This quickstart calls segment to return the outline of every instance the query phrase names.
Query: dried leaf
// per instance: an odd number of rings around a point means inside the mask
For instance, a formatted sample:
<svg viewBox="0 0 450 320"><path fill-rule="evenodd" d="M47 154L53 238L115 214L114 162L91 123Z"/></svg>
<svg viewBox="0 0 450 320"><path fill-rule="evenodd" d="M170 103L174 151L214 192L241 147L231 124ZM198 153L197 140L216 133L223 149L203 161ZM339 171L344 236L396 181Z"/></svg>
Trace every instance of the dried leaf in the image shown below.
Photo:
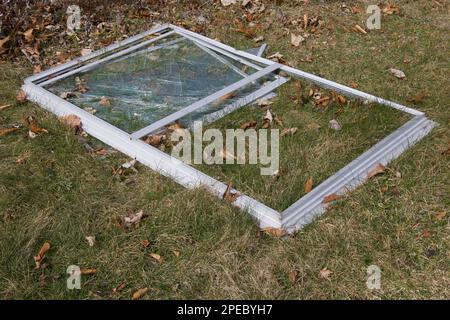
<svg viewBox="0 0 450 320"><path fill-rule="evenodd" d="M313 186L313 178L310 176L307 180L304 186L305 193L309 193L312 190Z"/></svg>
<svg viewBox="0 0 450 320"><path fill-rule="evenodd" d="M383 5L381 11L384 13L389 15L396 14L400 13L400 7L396 5L390 4L385 4L387 5Z"/></svg>
<svg viewBox="0 0 450 320"><path fill-rule="evenodd" d="M144 287L146 288L142 288L133 293L132 298L132 300L138 300L144 296L149 291L148 287Z"/></svg>
<svg viewBox="0 0 450 320"><path fill-rule="evenodd" d="M280 137L282 137L289 134L291 135L295 134L298 130L297 126L292 128L287 128L283 129L281 133L280 132Z"/></svg>
<svg viewBox="0 0 450 320"><path fill-rule="evenodd" d="M45 242L38 253L34 258L35 263L36 265L36 269L38 269L41 267L41 263L44 258L46 253L49 251L50 247L50 243L46 242Z"/></svg>
<svg viewBox="0 0 450 320"><path fill-rule="evenodd" d="M163 258L161 257L162 256L156 253L150 253L150 257L157 261L158 262L162 262Z"/></svg>
<svg viewBox="0 0 450 320"><path fill-rule="evenodd" d="M383 164L379 163L375 168L370 171L369 172L367 178L368 179L370 179L375 176L381 174L385 172L386 168Z"/></svg>
<svg viewBox="0 0 450 320"><path fill-rule="evenodd" d="M329 278L333 272L327 269L328 268L324 268L320 270L319 275L320 278L329 279Z"/></svg>
<svg viewBox="0 0 450 320"><path fill-rule="evenodd" d="M291 285L295 285L297 283L298 279L298 271L294 270L293 270L289 272L288 277L291 284Z"/></svg>
<svg viewBox="0 0 450 320"><path fill-rule="evenodd" d="M8 36L5 38L0 40L0 54L3 50L1 49L5 49L2 47L10 40L10 36Z"/></svg>
<svg viewBox="0 0 450 320"><path fill-rule="evenodd" d="M354 14L361 13L361 9L357 6L356 5L351 7L351 12Z"/></svg>
<svg viewBox="0 0 450 320"><path fill-rule="evenodd" d="M236 200L240 195L240 193L236 191L236 192L233 193L232 190L233 190L233 186L232 182L229 182L227 186L226 190L223 196L223 199L227 201L232 203L232 202L236 201Z"/></svg>
<svg viewBox="0 0 450 320"><path fill-rule="evenodd" d="M33 34L33 28L31 28L29 29L23 33L23 37L24 36L26 42L33 42L33 41L35 38Z"/></svg>
<svg viewBox="0 0 450 320"><path fill-rule="evenodd" d="M341 95L337 95L337 99L338 103L342 105L346 103L347 101L345 97Z"/></svg>
<svg viewBox="0 0 450 320"><path fill-rule="evenodd" d="M418 104L422 102L427 98L428 98L428 94L427 94L423 92L416 94L414 97L406 99L407 101L408 102L416 104Z"/></svg>
<svg viewBox="0 0 450 320"><path fill-rule="evenodd" d="M89 246L92 247L95 245L96 240L95 236L86 236L85 238L88 242Z"/></svg>
<svg viewBox="0 0 450 320"><path fill-rule="evenodd" d="M175 257L179 257L181 255L180 251L174 250L171 252L173 253Z"/></svg>
<svg viewBox="0 0 450 320"><path fill-rule="evenodd" d="M165 140L166 136L161 134L157 134L155 135L150 135L145 138L144 142L148 144L156 147L157 146L158 146Z"/></svg>
<svg viewBox="0 0 450 320"><path fill-rule="evenodd" d="M446 212L440 212L435 215L437 220L439 220L439 221L444 219L446 215Z"/></svg>
<svg viewBox="0 0 450 320"><path fill-rule="evenodd" d="M138 225L141 220L144 216L143 210L141 210L136 213L132 213L127 216L123 217L122 218L122 222L121 224L122 228L127 229L128 229L134 225Z"/></svg>
<svg viewBox="0 0 450 320"><path fill-rule="evenodd" d="M167 129L173 131L180 129L184 129L184 127L178 122L176 122L167 126Z"/></svg>
<svg viewBox="0 0 450 320"><path fill-rule="evenodd" d="M122 291L125 287L125 283L121 283L115 287L112 291L114 293L116 293Z"/></svg>
<svg viewBox="0 0 450 320"><path fill-rule="evenodd" d="M91 268L87 268L89 269L81 269L80 271L81 275L92 275L97 273L97 269Z"/></svg>
<svg viewBox="0 0 450 320"><path fill-rule="evenodd" d="M431 233L428 229L424 229L426 230L423 230L421 234L423 238L429 238L433 235Z"/></svg>
<svg viewBox="0 0 450 320"><path fill-rule="evenodd" d="M29 126L30 131L36 134L43 133L48 133L48 130L39 126L37 122L33 121Z"/></svg>
<svg viewBox="0 0 450 320"><path fill-rule="evenodd" d="M335 201L336 201L342 198L342 195L339 195L334 193L325 197L324 198L322 202L323 203L329 203Z"/></svg>
<svg viewBox="0 0 450 320"><path fill-rule="evenodd" d="M0 136L6 136L6 135L15 131L19 129L17 128L13 127L11 128L7 128L1 129L0 127Z"/></svg>
<svg viewBox="0 0 450 320"><path fill-rule="evenodd" d="M42 65L35 65L33 69L33 74L36 74L41 72L42 71L41 66Z"/></svg>
<svg viewBox="0 0 450 320"><path fill-rule="evenodd" d="M315 123L311 123L306 126L308 130L317 130L321 128L321 126L319 124Z"/></svg>
<svg viewBox="0 0 450 320"><path fill-rule="evenodd" d="M291 45L296 46L294 47L298 47L301 43L305 41L305 38L300 35L296 36L295 34L291 33Z"/></svg>
<svg viewBox="0 0 450 320"><path fill-rule="evenodd" d="M269 227L261 229L261 232L272 235L272 236L277 237L282 237L286 235L287 233L285 230L277 228Z"/></svg>
<svg viewBox="0 0 450 320"><path fill-rule="evenodd" d="M253 120L249 122L247 122L245 123L240 126L241 129L246 130L252 128L256 128L257 124L257 121Z"/></svg>
<svg viewBox="0 0 450 320"><path fill-rule="evenodd" d="M21 89L20 89L17 94L16 96L16 100L22 103L23 101L24 103L27 99L27 96L25 92Z"/></svg>
<svg viewBox="0 0 450 320"><path fill-rule="evenodd" d="M103 106L110 106L111 104L110 100L106 97L101 97L101 98L99 102L100 105Z"/></svg>
<svg viewBox="0 0 450 320"><path fill-rule="evenodd" d="M396 69L393 68L389 69L390 73L394 76L399 79L405 79L406 77L405 73L403 71Z"/></svg>
<svg viewBox="0 0 450 320"><path fill-rule="evenodd" d="M4 105L0 106L0 111L6 110L7 109L11 107L12 106L14 105L11 104L6 104L8 105Z"/></svg>
<svg viewBox="0 0 450 320"><path fill-rule="evenodd" d="M75 134L76 134L82 131L82 126L81 119L77 116L73 114L71 114L66 116L61 118L61 119L63 122L64 123L74 129L75 129Z"/></svg>
<svg viewBox="0 0 450 320"><path fill-rule="evenodd" d="M362 34L367 34L367 31L362 28L362 27L357 24L353 27L353 30Z"/></svg>
<svg viewBox="0 0 450 320"><path fill-rule="evenodd" d="M150 241L146 239L145 240L141 240L140 243L144 248L146 248L150 246Z"/></svg>

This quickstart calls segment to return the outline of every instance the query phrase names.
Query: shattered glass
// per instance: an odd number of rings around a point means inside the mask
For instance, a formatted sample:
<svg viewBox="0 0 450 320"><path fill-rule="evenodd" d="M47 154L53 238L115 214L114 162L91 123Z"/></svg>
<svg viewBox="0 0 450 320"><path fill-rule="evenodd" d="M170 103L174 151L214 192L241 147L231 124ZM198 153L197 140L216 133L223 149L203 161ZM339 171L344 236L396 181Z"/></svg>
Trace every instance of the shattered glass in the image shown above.
<svg viewBox="0 0 450 320"><path fill-rule="evenodd" d="M101 63L88 70L73 75L48 85L46 89L66 99L70 102L92 113L98 117L129 133L136 131L232 84L257 71L257 70L203 47L183 37L172 35L152 43L136 52L116 58L105 63ZM261 87L267 79L262 79L244 87L231 96L227 98L227 103ZM189 117L189 122L223 105L223 101L204 107Z"/></svg>

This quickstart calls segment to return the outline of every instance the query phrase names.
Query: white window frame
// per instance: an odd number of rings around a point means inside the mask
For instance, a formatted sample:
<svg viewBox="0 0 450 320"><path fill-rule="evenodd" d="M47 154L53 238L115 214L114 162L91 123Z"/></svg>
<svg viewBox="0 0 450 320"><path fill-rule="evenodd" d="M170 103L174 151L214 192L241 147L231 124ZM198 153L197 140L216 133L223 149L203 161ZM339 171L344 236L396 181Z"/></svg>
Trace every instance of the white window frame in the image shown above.
<svg viewBox="0 0 450 320"><path fill-rule="evenodd" d="M275 71L283 71L292 77L310 81L322 87L339 92L347 96L393 108L412 115L412 119L379 142L283 211L279 212L242 193L233 204L252 215L259 223L261 228L276 228L292 232L301 228L323 213L329 204L323 203L323 199L330 194L343 194L366 182L368 173L379 164L386 165L428 134L437 125L419 111L363 92L288 66L283 65L256 55L238 50L214 40L171 24L165 24L119 42L87 55L26 78L22 87L28 99L60 117L73 114L81 119L83 130L96 138L187 188L195 188L204 187L221 199L226 190L227 185L157 149L143 142L140 138L194 111L223 96ZM43 86L83 70L87 70L111 59L131 53L171 34L177 34L190 40L202 47L258 69L257 72L142 129L130 134L118 128L48 91ZM214 121L266 95L290 79L278 76L275 80L206 118L208 122Z"/></svg>

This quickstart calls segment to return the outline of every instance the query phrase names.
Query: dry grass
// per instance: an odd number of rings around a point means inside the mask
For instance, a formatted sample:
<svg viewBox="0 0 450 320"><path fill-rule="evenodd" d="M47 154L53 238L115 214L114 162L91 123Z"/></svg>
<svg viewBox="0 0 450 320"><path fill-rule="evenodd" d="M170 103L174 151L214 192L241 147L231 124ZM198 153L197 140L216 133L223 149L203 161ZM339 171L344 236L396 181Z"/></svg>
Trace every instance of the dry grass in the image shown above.
<svg viewBox="0 0 450 320"><path fill-rule="evenodd" d="M328 27L297 50L290 46L288 37L282 36L282 20L268 14L274 6L267 2L267 12L259 20L268 29L256 31L266 37L272 51L281 51L293 65L343 83L357 82L362 90L406 104L408 99L423 90L429 97L416 106L439 123L439 128L389 166L402 172L402 179L395 179L391 173L378 177L349 195L323 216L294 236L283 240L260 234L254 222L245 214L201 190L187 190L140 165L137 173L120 178L111 176L111 167L116 167L128 159L117 153L103 158L89 154L68 128L58 122L55 117L30 103L17 104L14 98L23 78L33 70L21 58L0 64L0 105L14 103L14 107L0 111L0 129L18 122L23 115L33 114L49 132L30 140L24 128L0 139L0 296L6 299L32 298L36 299L127 298L138 288L148 286L150 291L146 298L223 298L328 299L369 298L402 299L449 298L449 239L448 154L442 153L449 148L448 109L448 27L441 18L448 16L448 8L429 1L395 1L402 7L402 15L383 16L382 30L364 36L347 30L351 24L364 22L363 15L348 15L340 11L340 2L327 5L312 1L307 7L296 1L281 1L281 8L288 20L308 12L309 16L320 14ZM205 9L177 10L168 20L186 25L229 44L242 48L252 46L252 41L235 31L229 22L242 17L242 9L212 8L209 4ZM66 269L70 264L99 269L96 275L83 277L82 290L66 290ZM138 228L126 233L116 226L116 218L141 209L148 214ZM382 291L369 291L366 287L366 267L372 264L380 266L382 273ZM46 240L52 244L47 256L48 268L35 271L33 258ZM392 66L402 69L409 78L399 82L385 71ZM137 17L125 22L134 31L146 29ZM206 26L197 24L194 19L200 13L213 22ZM333 272L329 279L319 278L319 271L325 267ZM95 235L98 241L94 247L88 247L86 235ZM160 253L164 260L160 264L149 257L150 253ZM112 294L112 289L120 283L127 284L121 293ZM297 271L297 281L292 285L288 274ZM29 157L20 165L15 161L24 154ZM144 249L139 242L146 238L151 245ZM51 56L55 46L48 46L45 55ZM440 212L448 213L441 221L435 215ZM383 194L380 189L386 185L389 191ZM301 62L306 57L312 57L312 62ZM354 1L364 7L366 1ZM177 258L172 250L182 254Z"/></svg>

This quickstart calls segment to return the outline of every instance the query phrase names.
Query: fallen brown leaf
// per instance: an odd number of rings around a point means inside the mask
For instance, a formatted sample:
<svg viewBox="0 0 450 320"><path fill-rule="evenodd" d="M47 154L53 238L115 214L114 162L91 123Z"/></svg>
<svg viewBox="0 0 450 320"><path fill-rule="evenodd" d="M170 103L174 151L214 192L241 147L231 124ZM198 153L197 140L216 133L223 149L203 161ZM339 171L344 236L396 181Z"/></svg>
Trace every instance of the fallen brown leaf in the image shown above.
<svg viewBox="0 0 450 320"><path fill-rule="evenodd" d="M291 34L291 45L296 46L294 47L298 47L301 43L305 41L305 38L303 36L299 35L298 36L292 33Z"/></svg>
<svg viewBox="0 0 450 320"><path fill-rule="evenodd" d="M150 135L145 138L144 142L148 144L156 147L157 146L158 146L165 140L166 136L162 134L156 134L154 135Z"/></svg>
<svg viewBox="0 0 450 320"><path fill-rule="evenodd" d="M247 122L245 123L240 126L241 129L246 130L252 128L256 128L257 124L257 121L253 120L249 122Z"/></svg>
<svg viewBox="0 0 450 320"><path fill-rule="evenodd" d="M386 168L385 166L380 163L375 167L375 168L370 171L369 172L367 178L368 179L370 179L375 176L381 174L385 172Z"/></svg>
<svg viewBox="0 0 450 320"><path fill-rule="evenodd" d="M11 133L19 129L14 127L13 127L11 128L7 128L1 129L0 127L0 136L6 136L6 135Z"/></svg>
<svg viewBox="0 0 450 320"><path fill-rule="evenodd" d="M26 42L32 42L34 39L35 38L33 34L34 29L32 28L29 29L23 33L23 37L24 36Z"/></svg>
<svg viewBox="0 0 450 320"><path fill-rule="evenodd" d="M333 272L327 269L328 268L324 268L320 270L319 275L320 278L329 279L329 278Z"/></svg>
<svg viewBox="0 0 450 320"><path fill-rule="evenodd" d="M33 121L35 122L30 123L29 127L30 131L36 134L43 133L48 133L48 130L39 126L37 122Z"/></svg>
<svg viewBox="0 0 450 320"><path fill-rule="evenodd" d="M82 130L82 126L81 119L77 116L73 114L71 114L61 118L62 122L74 129L76 134L80 133Z"/></svg>
<svg viewBox="0 0 450 320"><path fill-rule="evenodd" d="M408 102L416 104L423 102L429 96L426 93L422 92L417 94L413 97L405 99L408 101L406 102Z"/></svg>
<svg viewBox="0 0 450 320"><path fill-rule="evenodd" d="M286 235L288 233L285 230L277 228L268 227L266 228L261 229L261 232L269 234L275 237L282 237Z"/></svg>
<svg viewBox="0 0 450 320"><path fill-rule="evenodd" d="M424 229L426 230L423 230L421 234L423 238L429 238L433 235L431 233L428 229Z"/></svg>
<svg viewBox="0 0 450 320"><path fill-rule="evenodd" d="M382 12L389 15L396 14L400 13L400 7L396 5L391 4L387 4L382 6Z"/></svg>
<svg viewBox="0 0 450 320"><path fill-rule="evenodd" d="M352 29L357 32L358 32L362 34L367 34L367 31L357 24L356 24Z"/></svg>
<svg viewBox="0 0 450 320"><path fill-rule="evenodd" d="M405 73L402 71L398 69L392 68L390 68L389 71L392 75L399 79L405 79L406 77Z"/></svg>
<svg viewBox="0 0 450 320"><path fill-rule="evenodd" d="M310 176L307 180L304 186L305 193L309 193L312 190L313 186L313 178Z"/></svg>
<svg viewBox="0 0 450 320"><path fill-rule="evenodd" d="M294 135L298 130L297 126L292 128L286 128L281 131L280 136L281 137L282 137L289 134L292 135Z"/></svg>
<svg viewBox="0 0 450 320"><path fill-rule="evenodd" d="M175 257L179 257L181 255L180 251L174 250L171 252L173 253Z"/></svg>
<svg viewBox="0 0 450 320"><path fill-rule="evenodd" d="M121 220L121 227L126 230L127 229L131 228L134 225L138 225L144 216L143 210L141 210L136 213L132 213L127 216L122 217Z"/></svg>
<svg viewBox="0 0 450 320"><path fill-rule="evenodd" d="M0 40L0 53L2 52L4 48L2 47L10 40L10 36L9 36L5 37L6 38Z"/></svg>
<svg viewBox="0 0 450 320"><path fill-rule="evenodd" d="M176 122L167 126L167 129L170 130L174 131L178 129L184 129L184 127L178 122Z"/></svg>
<svg viewBox="0 0 450 320"><path fill-rule="evenodd" d="M13 105L11 104L6 104L8 105L4 105L0 106L0 111L5 110L11 107Z"/></svg>
<svg viewBox="0 0 450 320"><path fill-rule="evenodd" d="M295 285L297 283L298 277L298 271L294 270L293 270L289 272L288 277L291 284L291 285Z"/></svg>
<svg viewBox="0 0 450 320"><path fill-rule="evenodd" d="M33 69L33 74L40 73L42 70L40 65L35 65Z"/></svg>
<svg viewBox="0 0 450 320"><path fill-rule="evenodd" d="M150 243L150 241L146 239L145 240L141 240L140 243L144 248L145 248L149 247Z"/></svg>
<svg viewBox="0 0 450 320"><path fill-rule="evenodd" d="M148 287L144 287L146 288L142 288L133 293L132 298L132 300L138 300L144 296L149 291Z"/></svg>
<svg viewBox="0 0 450 320"><path fill-rule="evenodd" d="M227 186L226 190L223 196L223 199L227 201L232 203L232 202L236 201L236 199L241 195L239 194L241 193L237 192L232 193L231 191L233 190L233 186L232 182L229 182Z"/></svg>
<svg viewBox="0 0 450 320"><path fill-rule="evenodd" d="M341 95L337 95L337 99L338 103L342 105L346 103L347 101L345 97Z"/></svg>
<svg viewBox="0 0 450 320"><path fill-rule="evenodd" d="M34 256L34 260L36 265L36 269L38 269L41 267L41 263L44 258L46 253L49 251L50 247L50 243L46 242L45 242L36 256Z"/></svg>
<svg viewBox="0 0 450 320"><path fill-rule="evenodd" d="M112 292L115 293L122 291L125 287L125 283L121 283L118 285L114 288L113 288Z"/></svg>
<svg viewBox="0 0 450 320"><path fill-rule="evenodd" d="M16 96L16 100L20 102L25 102L27 99L26 93L21 89L20 89L17 94Z"/></svg>
<svg viewBox="0 0 450 320"><path fill-rule="evenodd" d="M439 221L444 219L446 215L446 212L440 212L435 215L435 216L438 221L439 219Z"/></svg>
<svg viewBox="0 0 450 320"><path fill-rule="evenodd" d="M97 273L97 269L92 268L88 268L86 269L81 269L80 272L82 275L92 275Z"/></svg>
<svg viewBox="0 0 450 320"><path fill-rule="evenodd" d="M158 262L162 262L163 258L161 257L162 256L156 253L150 253L150 257L157 261Z"/></svg>
<svg viewBox="0 0 450 320"><path fill-rule="evenodd" d="M324 198L322 202L323 203L328 203L339 200L340 199L344 196L340 195L334 193L325 197Z"/></svg>

